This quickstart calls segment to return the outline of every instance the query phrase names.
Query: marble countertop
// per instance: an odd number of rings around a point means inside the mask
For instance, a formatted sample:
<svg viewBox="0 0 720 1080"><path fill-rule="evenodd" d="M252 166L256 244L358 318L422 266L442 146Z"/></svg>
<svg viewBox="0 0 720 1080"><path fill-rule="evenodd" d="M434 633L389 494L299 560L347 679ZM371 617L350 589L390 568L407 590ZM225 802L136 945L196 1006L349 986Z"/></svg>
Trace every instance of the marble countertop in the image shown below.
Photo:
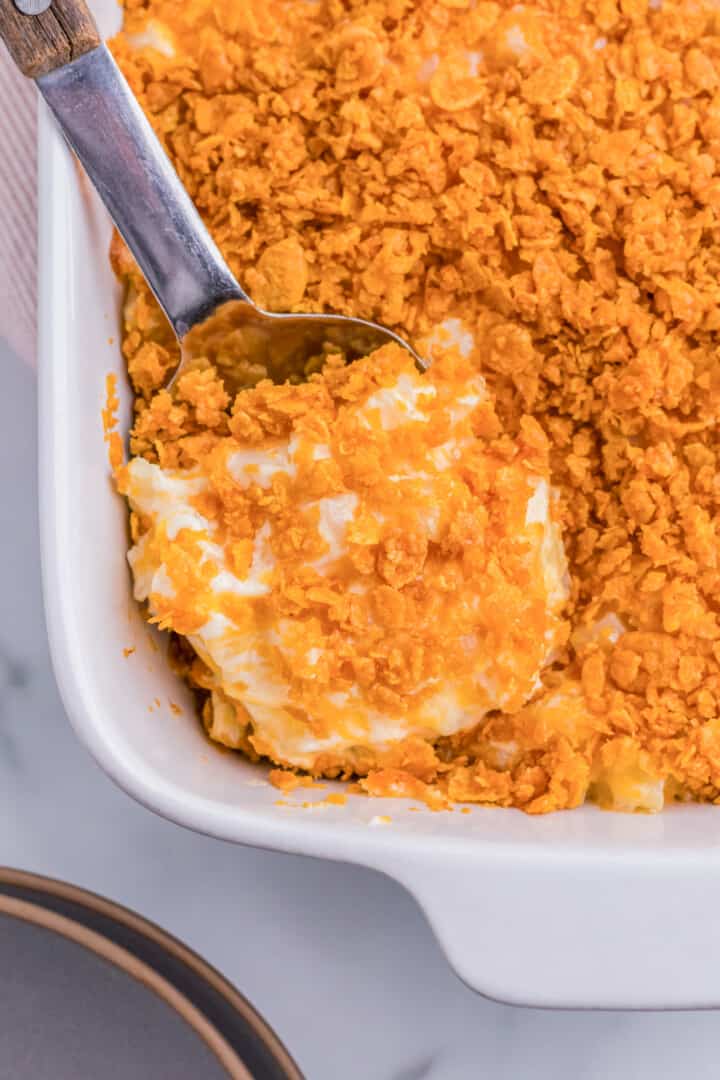
<svg viewBox="0 0 720 1080"><path fill-rule="evenodd" d="M470 1080L479 1076L500 1080L661 1080L693 1075L694 1080L716 1077L720 1047L720 1018L713 1012L649 1014L539 1011L502 1006L475 995L453 975L416 903L396 884L371 870L236 847L192 834L152 815L115 788L78 743L63 712L50 665L42 609L37 517L35 376L0 342L3 389L0 405L0 862L75 882L132 907L186 941L237 984L276 1029L310 1080Z"/></svg>

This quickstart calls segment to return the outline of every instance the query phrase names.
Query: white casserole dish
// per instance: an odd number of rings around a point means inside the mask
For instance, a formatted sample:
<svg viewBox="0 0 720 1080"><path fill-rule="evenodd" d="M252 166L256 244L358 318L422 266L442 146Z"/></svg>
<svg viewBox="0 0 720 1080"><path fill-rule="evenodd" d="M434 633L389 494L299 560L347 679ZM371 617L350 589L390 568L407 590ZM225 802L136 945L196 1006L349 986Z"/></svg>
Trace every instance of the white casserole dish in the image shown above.
<svg viewBox="0 0 720 1080"><path fill-rule="evenodd" d="M118 372L122 399L121 421L127 426L130 400L118 343L118 291L108 264L109 221L43 108L39 124L40 255L39 260L40 485L44 588L51 648L61 693L78 735L117 783L149 808L185 826L230 841L354 862L386 872L406 886L422 905L455 970L471 987L503 1001L544 1006L649 1008L720 1006L720 807L676 807L657 817L614 815L590 808L533 819L515 811L474 808L471 814L414 812L402 801L350 798L347 805L307 809L276 806L281 794L263 779L264 773L236 756L214 750L200 733L187 692L175 678L132 601L126 563L126 513L110 484L101 420L107 372ZM94 6L105 34L118 27L115 0L104 0ZM324 797L324 791L295 793L291 801ZM171 700L183 706L180 717L170 708Z"/></svg>

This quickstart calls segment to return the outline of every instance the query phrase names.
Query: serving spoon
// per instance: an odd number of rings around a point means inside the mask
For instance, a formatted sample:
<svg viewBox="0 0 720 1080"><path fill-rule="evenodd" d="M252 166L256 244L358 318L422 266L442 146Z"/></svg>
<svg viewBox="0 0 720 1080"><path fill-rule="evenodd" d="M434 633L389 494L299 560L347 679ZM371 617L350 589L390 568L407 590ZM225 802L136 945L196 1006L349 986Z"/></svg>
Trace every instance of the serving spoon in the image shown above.
<svg viewBox="0 0 720 1080"><path fill-rule="evenodd" d="M36 83L168 319L181 346L179 364L170 376L169 386L198 359L213 361L234 388L256 381L258 371L277 381L302 377L328 353L343 353L348 362L392 341L407 350L421 369L426 365L409 344L392 331L373 322L336 315L269 313L253 303L232 274L102 38L84 0L0 0L0 34L19 69Z"/></svg>

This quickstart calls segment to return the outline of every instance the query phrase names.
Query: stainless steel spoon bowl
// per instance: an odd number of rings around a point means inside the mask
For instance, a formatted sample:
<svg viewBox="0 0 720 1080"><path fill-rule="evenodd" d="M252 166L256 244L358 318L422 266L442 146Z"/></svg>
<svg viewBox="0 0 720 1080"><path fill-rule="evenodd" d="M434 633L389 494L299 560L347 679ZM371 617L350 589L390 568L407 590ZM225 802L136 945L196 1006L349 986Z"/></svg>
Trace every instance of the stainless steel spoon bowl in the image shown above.
<svg viewBox="0 0 720 1080"><path fill-rule="evenodd" d="M425 365L409 344L393 332L369 321L334 315L268 313L255 306L230 271L123 76L100 37L83 0L15 0L0 0L0 31L20 69L33 78L173 327L181 346L181 362L169 381L173 383L187 366L202 357L219 362L223 376L233 383L233 363L239 370L265 372L276 381L302 377L327 352L341 352L349 361L391 341L408 350L421 368Z"/></svg>

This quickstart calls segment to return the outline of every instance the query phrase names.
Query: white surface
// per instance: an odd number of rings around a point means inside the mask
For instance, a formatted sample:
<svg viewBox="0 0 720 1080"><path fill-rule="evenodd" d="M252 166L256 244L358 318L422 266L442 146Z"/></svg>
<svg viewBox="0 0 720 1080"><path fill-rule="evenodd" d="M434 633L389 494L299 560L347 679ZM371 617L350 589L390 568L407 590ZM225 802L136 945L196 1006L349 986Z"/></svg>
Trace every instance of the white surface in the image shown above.
<svg viewBox="0 0 720 1080"><path fill-rule="evenodd" d="M416 905L401 887L377 873L336 863L257 851L201 837L158 818L128 798L103 775L77 741L62 710L50 667L41 606L35 484L35 388L33 374L0 345L0 494L0 862L68 879L129 905L186 941L238 984L276 1029L312 1080L471 1080L488 1077L496 1080L656 1080L713 1080L720 1051L720 1021L715 1013L652 1013L549 1012L496 1005L474 994L455 978ZM503 947L511 958L514 940L505 937Z"/></svg>

